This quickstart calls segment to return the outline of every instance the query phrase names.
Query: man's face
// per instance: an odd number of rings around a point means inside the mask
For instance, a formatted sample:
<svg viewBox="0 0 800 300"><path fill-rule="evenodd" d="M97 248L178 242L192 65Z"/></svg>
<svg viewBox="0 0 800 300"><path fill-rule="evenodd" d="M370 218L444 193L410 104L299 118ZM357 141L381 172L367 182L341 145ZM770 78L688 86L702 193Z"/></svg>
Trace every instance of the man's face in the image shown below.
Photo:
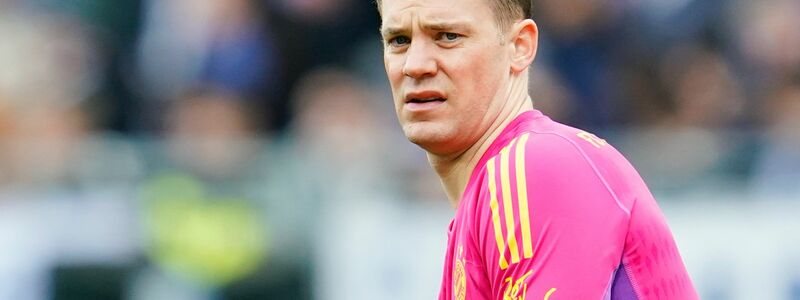
<svg viewBox="0 0 800 300"><path fill-rule="evenodd" d="M382 7L383 23L381 29L384 41L384 64L391 86L398 119L408 139L431 153L443 155L461 153L475 143L488 129L499 113L506 100L509 87L511 48L503 41L488 0L383 0Z"/></svg>

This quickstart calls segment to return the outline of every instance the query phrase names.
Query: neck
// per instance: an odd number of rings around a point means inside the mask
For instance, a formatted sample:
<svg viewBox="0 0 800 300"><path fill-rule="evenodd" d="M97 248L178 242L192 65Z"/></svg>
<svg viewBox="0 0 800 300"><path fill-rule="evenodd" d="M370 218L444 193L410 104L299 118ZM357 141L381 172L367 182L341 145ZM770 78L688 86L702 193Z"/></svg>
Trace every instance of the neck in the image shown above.
<svg viewBox="0 0 800 300"><path fill-rule="evenodd" d="M514 78L506 91L505 96L507 100L500 110L496 119L492 120L486 131L470 147L463 151L452 155L437 155L428 153L428 161L439 176L450 203L455 207L457 207L474 168L492 143L509 123L522 113L534 109L527 90L527 75Z"/></svg>

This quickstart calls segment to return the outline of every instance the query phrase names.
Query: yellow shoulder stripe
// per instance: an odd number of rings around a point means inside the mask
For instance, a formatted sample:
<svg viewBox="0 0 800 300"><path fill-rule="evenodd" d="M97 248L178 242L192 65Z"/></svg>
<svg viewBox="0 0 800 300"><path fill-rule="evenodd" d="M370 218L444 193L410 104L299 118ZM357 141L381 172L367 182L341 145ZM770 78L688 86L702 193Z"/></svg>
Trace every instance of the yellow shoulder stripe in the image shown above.
<svg viewBox="0 0 800 300"><path fill-rule="evenodd" d="M498 203L496 190L495 167L495 159L490 159L487 165L487 173L489 180L490 206L492 214L492 219L496 242L500 258L499 264L501 269L505 269L508 267L508 263L505 258L504 254L505 250L504 242L502 236L502 232L498 208Z"/></svg>
<svg viewBox="0 0 800 300"><path fill-rule="evenodd" d="M491 159L487 162L488 184L490 199L490 207L492 215L492 222L494 227L495 239L500 256L499 263L500 269L507 269L509 262L504 254L507 248L510 253L510 263L519 263L522 257L526 258L533 258L533 252L527 185L525 158L525 146L529 137L527 133L514 140L506 147L501 150L499 156ZM512 193L510 167L512 163L511 149L514 150L513 160L514 166L514 176L516 187L516 200L519 213L519 218L515 215L514 204L514 197ZM518 247L516 233L517 226L521 228L522 242L522 255ZM497 165L499 161L500 192L498 191L497 180ZM506 231L503 235L501 219L502 214ZM499 199L503 203L501 211Z"/></svg>
<svg viewBox="0 0 800 300"><path fill-rule="evenodd" d="M500 155L500 171L502 194L507 232L507 236L506 236L509 249L511 253L511 259L512 263L518 263L520 260L520 256L518 252L516 236L516 230L514 212L512 204L512 198L510 190L510 183L509 164L510 166L509 155L510 149L517 140L513 140L511 145L501 150Z"/></svg>
<svg viewBox="0 0 800 300"><path fill-rule="evenodd" d="M520 139L516 146L515 153L516 184L518 192L518 203L520 214L520 224L522 232L522 237L524 252L524 258L529 258L533 257L533 253L531 237L531 232L529 215L526 174L525 159L525 147L529 134L526 133L520 137Z"/></svg>

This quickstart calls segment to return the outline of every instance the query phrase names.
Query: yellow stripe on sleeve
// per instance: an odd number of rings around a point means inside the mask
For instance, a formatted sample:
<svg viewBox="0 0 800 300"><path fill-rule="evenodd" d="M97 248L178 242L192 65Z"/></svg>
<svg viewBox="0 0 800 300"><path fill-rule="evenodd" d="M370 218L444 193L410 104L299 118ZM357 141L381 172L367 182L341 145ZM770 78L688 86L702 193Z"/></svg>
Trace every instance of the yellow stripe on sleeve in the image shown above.
<svg viewBox="0 0 800 300"><path fill-rule="evenodd" d="M500 169L502 193L507 231L507 242L511 255L511 259L512 263L517 263L520 261L520 257L517 245L515 233L515 223L514 212L512 204L512 199L510 190L509 167L510 163L509 158L509 154L510 148L514 145L510 145L501 150L500 157Z"/></svg>
<svg viewBox="0 0 800 300"><path fill-rule="evenodd" d="M507 262L504 254L505 250L500 220L496 188L495 171L495 159L490 159L487 165L487 172L489 180L490 205L495 236L500 258L499 262L500 268L504 270L508 267L508 262Z"/></svg>
<svg viewBox="0 0 800 300"><path fill-rule="evenodd" d="M520 217L520 224L522 232L522 239L524 255L524 258L529 258L533 257L530 222L529 215L527 189L527 183L525 170L525 147L529 134L526 133L520 137L515 150L515 164L516 184L518 195L517 194Z"/></svg>

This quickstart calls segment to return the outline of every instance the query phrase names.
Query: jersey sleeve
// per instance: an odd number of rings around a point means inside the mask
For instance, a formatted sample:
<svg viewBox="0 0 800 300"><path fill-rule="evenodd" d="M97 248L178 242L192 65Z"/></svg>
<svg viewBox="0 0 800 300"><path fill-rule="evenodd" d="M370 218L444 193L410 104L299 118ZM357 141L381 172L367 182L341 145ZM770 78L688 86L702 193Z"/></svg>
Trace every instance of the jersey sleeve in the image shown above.
<svg viewBox="0 0 800 300"><path fill-rule="evenodd" d="M589 142L557 133L524 133L486 162L486 187L480 195L479 210L475 217L477 234L476 241L482 252L483 262L495 299L600 299L607 294L621 258L629 219L629 214L602 176L603 172L590 158L589 151L604 151L605 144Z"/></svg>

